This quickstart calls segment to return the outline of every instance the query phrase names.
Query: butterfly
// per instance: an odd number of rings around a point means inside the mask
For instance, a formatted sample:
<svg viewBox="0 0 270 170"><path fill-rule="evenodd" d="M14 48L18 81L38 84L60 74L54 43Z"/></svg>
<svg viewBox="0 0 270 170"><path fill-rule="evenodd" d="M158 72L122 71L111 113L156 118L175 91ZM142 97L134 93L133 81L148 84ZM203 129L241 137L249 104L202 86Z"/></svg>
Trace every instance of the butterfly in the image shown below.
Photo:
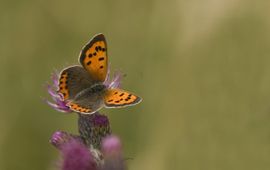
<svg viewBox="0 0 270 170"><path fill-rule="evenodd" d="M58 84L58 88L57 92L61 95L64 101L67 101L67 106L73 111L84 114L90 114L94 113L103 107L110 108L115 108L124 107L137 104L143 99L127 91L123 90L119 88L110 87L105 84L105 81L108 75L108 64L107 45L104 34L97 34L84 46L80 53L79 58L79 63L82 65L77 65L68 67L62 70L60 74Z"/></svg>

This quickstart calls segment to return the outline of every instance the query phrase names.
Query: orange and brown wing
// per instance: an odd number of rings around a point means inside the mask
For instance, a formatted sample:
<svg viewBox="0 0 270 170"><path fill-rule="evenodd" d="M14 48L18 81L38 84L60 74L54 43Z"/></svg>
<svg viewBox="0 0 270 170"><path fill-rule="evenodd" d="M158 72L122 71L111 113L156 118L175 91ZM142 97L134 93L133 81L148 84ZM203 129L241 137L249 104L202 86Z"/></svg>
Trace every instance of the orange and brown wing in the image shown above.
<svg viewBox="0 0 270 170"><path fill-rule="evenodd" d="M123 107L137 104L138 103L142 100L141 98L129 92L125 91L121 89L108 89L106 93L104 98L104 102L106 107Z"/></svg>
<svg viewBox="0 0 270 170"><path fill-rule="evenodd" d="M68 105L70 108L72 110L79 113L86 114L90 114L95 111L91 109L86 107L81 106L78 104L71 102L69 103L68 104Z"/></svg>
<svg viewBox="0 0 270 170"><path fill-rule="evenodd" d="M69 91L67 86L67 82L68 76L67 72L62 72L59 79L59 88L58 92L61 94L62 94L64 100L67 100L69 97Z"/></svg>
<svg viewBox="0 0 270 170"><path fill-rule="evenodd" d="M106 41L104 36L103 34L99 34L95 36L94 37L82 50L80 55L79 60L83 67L87 70L90 75L94 80L102 82L105 80L107 72L108 66L107 47Z"/></svg>
<svg viewBox="0 0 270 170"><path fill-rule="evenodd" d="M61 71L58 84L58 91L61 95L62 94L64 100L70 100L74 99L77 94L83 90L89 87L94 83L90 78L89 74L88 73L83 67L79 66L70 66L72 67L65 68L65 69Z"/></svg>

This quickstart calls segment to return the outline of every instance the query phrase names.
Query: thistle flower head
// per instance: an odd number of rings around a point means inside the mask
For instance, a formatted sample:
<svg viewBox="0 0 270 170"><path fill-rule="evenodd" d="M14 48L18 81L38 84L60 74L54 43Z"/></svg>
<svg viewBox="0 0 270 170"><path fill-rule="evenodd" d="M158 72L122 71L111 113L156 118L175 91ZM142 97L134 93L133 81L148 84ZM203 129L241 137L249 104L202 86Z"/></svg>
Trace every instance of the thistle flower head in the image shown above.
<svg viewBox="0 0 270 170"><path fill-rule="evenodd" d="M67 102L65 100L64 102L63 96L59 93L57 92L58 86L58 84L59 74L55 72L56 73L53 73L51 77L52 79L52 85L48 84L47 86L47 90L49 94L53 100L55 102L50 102L49 100L45 100L47 104L53 108L54 109L61 112L68 113L72 112L72 110L67 106Z"/></svg>
<svg viewBox="0 0 270 170"><path fill-rule="evenodd" d="M102 146L101 150L104 156L104 164L102 168L102 170L122 170L126 169L125 162L122 155L122 145L120 139L117 137L112 135L110 136L105 137L102 142Z"/></svg>
<svg viewBox="0 0 270 170"><path fill-rule="evenodd" d="M95 148L99 149L101 144L102 139L106 136L111 134L111 130L109 120L107 116L99 113L100 112L95 112L94 114L88 115L79 114L79 118L78 122L79 130L80 135L84 141L88 146L92 146Z"/></svg>
<svg viewBox="0 0 270 170"><path fill-rule="evenodd" d="M61 150L62 154L63 160L61 168L63 170L97 170L97 165L89 149L83 144L76 140L71 140L63 146Z"/></svg>
<svg viewBox="0 0 270 170"><path fill-rule="evenodd" d="M121 142L119 138L113 135L109 135L111 136L108 136L102 140L102 147L101 149L103 154L108 157L113 156L122 156L122 146Z"/></svg>
<svg viewBox="0 0 270 170"><path fill-rule="evenodd" d="M66 144L70 142L70 141L74 141L75 140L79 142L83 143L82 138L81 140L80 136L73 135L63 131L55 131L50 140L50 143L57 148L60 149Z"/></svg>

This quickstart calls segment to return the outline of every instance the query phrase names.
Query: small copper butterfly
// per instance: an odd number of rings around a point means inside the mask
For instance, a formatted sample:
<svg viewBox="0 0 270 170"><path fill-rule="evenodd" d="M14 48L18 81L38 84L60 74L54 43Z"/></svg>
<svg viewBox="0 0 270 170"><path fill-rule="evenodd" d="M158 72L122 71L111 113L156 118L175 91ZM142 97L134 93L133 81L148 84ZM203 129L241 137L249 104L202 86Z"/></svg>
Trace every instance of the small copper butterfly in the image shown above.
<svg viewBox="0 0 270 170"><path fill-rule="evenodd" d="M81 65L77 65L68 67L61 71L58 84L58 93L62 95L64 101L67 101L67 106L72 110L79 113L87 114L91 114L95 112L103 107L111 108L115 108L128 106L136 104L140 102L141 98L131 93L118 88L113 88L109 87L104 84L108 71L108 63L107 46L104 34L98 34L91 39L83 48L79 56L79 61Z"/></svg>

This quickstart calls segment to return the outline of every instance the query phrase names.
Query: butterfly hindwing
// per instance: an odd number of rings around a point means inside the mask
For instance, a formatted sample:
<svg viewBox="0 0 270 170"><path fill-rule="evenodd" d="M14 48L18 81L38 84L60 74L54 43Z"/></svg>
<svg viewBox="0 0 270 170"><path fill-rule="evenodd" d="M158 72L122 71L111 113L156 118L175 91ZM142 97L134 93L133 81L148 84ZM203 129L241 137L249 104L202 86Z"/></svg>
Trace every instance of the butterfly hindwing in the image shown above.
<svg viewBox="0 0 270 170"><path fill-rule="evenodd" d="M77 94L81 91L89 87L93 84L93 81L86 70L80 66L72 66L63 70L60 74L60 76L58 84L58 92L63 95L64 100L70 100L74 99Z"/></svg>
<svg viewBox="0 0 270 170"><path fill-rule="evenodd" d="M105 94L104 99L105 106L109 108L112 107L123 107L131 105L134 105L140 102L141 100L141 98L129 92L125 91L121 89L108 89Z"/></svg>
<svg viewBox="0 0 270 170"><path fill-rule="evenodd" d="M82 113L86 113L85 114L93 112L94 111L90 108L81 106L79 104L72 102L71 102L67 105L71 108L70 109L76 112Z"/></svg>
<svg viewBox="0 0 270 170"><path fill-rule="evenodd" d="M75 98L68 103L68 105L73 111L81 113L91 113L95 112L105 105L104 104L103 99L105 86L103 85L96 85L93 87L89 87L83 90L75 96Z"/></svg>
<svg viewBox="0 0 270 170"><path fill-rule="evenodd" d="M95 36L94 37L82 50L80 54L79 60L82 65L89 73L94 80L102 82L105 80L107 72L108 67L107 46L106 41L104 36L103 34L99 34Z"/></svg>

